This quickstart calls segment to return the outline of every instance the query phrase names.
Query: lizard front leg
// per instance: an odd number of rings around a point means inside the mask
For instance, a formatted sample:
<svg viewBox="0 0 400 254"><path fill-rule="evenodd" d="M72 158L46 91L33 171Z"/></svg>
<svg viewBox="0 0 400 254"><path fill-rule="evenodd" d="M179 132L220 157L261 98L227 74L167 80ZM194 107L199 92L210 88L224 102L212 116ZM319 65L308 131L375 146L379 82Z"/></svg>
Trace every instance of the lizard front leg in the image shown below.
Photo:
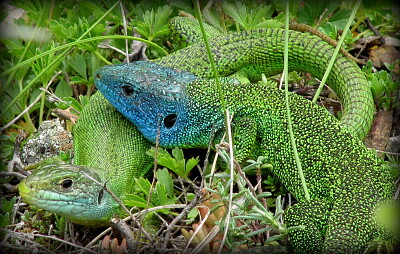
<svg viewBox="0 0 400 254"><path fill-rule="evenodd" d="M234 154L235 160L242 164L248 159L254 158L254 148L256 147L257 133L257 124L255 120L249 117L236 117L233 122L233 134Z"/></svg>
<svg viewBox="0 0 400 254"><path fill-rule="evenodd" d="M295 253L321 253L323 247L326 228L326 224L329 214L329 205L327 202L319 200L311 200L309 201L303 201L288 208L285 217L285 221L288 227L297 227L301 226L305 229L295 228L289 231L289 236L292 243L292 247Z"/></svg>

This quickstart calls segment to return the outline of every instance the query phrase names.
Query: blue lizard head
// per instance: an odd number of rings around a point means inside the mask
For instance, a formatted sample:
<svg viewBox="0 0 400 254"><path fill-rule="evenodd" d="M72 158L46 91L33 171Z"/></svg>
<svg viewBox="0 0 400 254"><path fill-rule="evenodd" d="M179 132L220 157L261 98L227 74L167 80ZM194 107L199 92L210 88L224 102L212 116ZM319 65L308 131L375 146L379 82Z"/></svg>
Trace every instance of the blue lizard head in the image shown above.
<svg viewBox="0 0 400 254"><path fill-rule="evenodd" d="M218 127L223 122L216 116L215 111L204 110L205 114L200 115L202 118L207 117L207 121L199 121L199 103L194 102L192 96L188 96L187 89L189 85L195 83L198 78L194 75L188 72L169 67L162 66L152 62L144 61L132 62L134 63L104 66L96 72L95 84L100 91L116 108L120 112L132 122L147 139L154 143L158 140L160 146L172 148L176 146L185 147L203 147L208 145L211 130L213 125L218 121ZM210 112L210 116L206 115Z"/></svg>

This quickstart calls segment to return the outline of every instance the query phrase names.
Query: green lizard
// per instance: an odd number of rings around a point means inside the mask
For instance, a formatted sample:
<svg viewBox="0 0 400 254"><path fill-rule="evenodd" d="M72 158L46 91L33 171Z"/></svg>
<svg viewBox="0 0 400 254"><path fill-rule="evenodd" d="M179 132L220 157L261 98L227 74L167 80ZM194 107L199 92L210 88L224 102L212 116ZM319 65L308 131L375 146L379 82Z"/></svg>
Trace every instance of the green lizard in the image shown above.
<svg viewBox="0 0 400 254"><path fill-rule="evenodd" d="M233 116L235 159L242 164L248 159L266 155L273 167L272 171L300 203L285 217L289 226L306 225L305 229L291 232L290 236L296 252L327 253L360 253L369 241L376 239L393 240L388 230L378 223L379 209L394 196L394 187L393 180L378 158L350 133L348 129L322 108L299 96L290 93L289 101L292 112L294 134L307 185L310 192L311 201L306 201L295 163L289 138L283 92L269 87L264 84L231 84L222 85L222 92L227 107ZM224 116L218 90L212 81L195 77L191 73L149 62L134 62L134 63L102 67L97 73L95 81L97 87L116 108L138 127L144 136L153 143L157 140L160 147L207 148L212 131L215 130L214 143L219 143L224 131ZM164 79L151 79L162 75Z"/></svg>
<svg viewBox="0 0 400 254"><path fill-rule="evenodd" d="M46 165L38 168L19 184L19 191L24 201L30 204L62 215L74 222L79 224L98 227L108 225L111 217L124 214L118 203L104 189L104 185L118 197L132 192L133 184L132 178L144 175L151 166L152 158L144 153L150 148L150 144L125 117L124 117L105 99L101 93L95 93L91 98L90 102L83 110L74 129L74 150L75 154L74 161L76 165L86 165L78 166L67 164ZM94 178L100 185L93 183Z"/></svg>
<svg viewBox="0 0 400 254"><path fill-rule="evenodd" d="M117 113L102 113L104 109L109 107L109 103L99 95L84 108L84 114L79 118L75 131L75 151L76 157L75 164L98 168L107 172L100 172L112 177L102 180L110 185L132 176L141 176L147 167L147 162L140 153L133 151L144 151L150 146L146 142L140 139L136 128L127 126ZM283 43L282 30L267 29L258 31L216 37L211 40L217 59L217 65L221 75L229 75L239 70L252 80L259 78L262 72L269 74L276 73L282 69L281 55L283 55ZM329 81L332 87L342 99L344 108L342 121L353 130L358 137L362 138L368 130L372 119L373 104L367 82L357 66L342 55L339 58ZM332 47L317 37L291 31L292 55L293 69L307 70L317 75L321 74L333 51ZM208 61L202 42L196 44L154 61L166 66L176 66L202 77L211 77L211 71L207 66ZM60 208L48 206L45 200L35 201L33 197L45 191L48 187L41 182L31 181L36 175L46 175L48 179L56 184L59 177L57 172L51 173L51 169L40 169L32 176L27 178L20 186L21 194L26 202L51 211L59 212ZM93 216L95 222L91 223L89 219L82 219L77 207L76 214L62 213L66 217L78 223L99 225L97 217ZM119 185L115 184L111 189L119 194L124 193L132 186L125 181ZM155 83L161 77L162 73L152 72L149 78ZM114 213L116 209L109 209L103 213L109 216ZM47 197L57 195L60 190L55 189ZM131 138L130 134L134 137L132 141L137 140L136 144L125 142ZM120 169L123 164L121 172L117 175L110 173ZM103 224L107 223L109 217L104 216L99 220L106 220ZM78 191L78 185L72 187L70 191ZM183 20L175 19L175 25ZM103 135L114 135L113 141L110 136L103 137ZM73 172L77 171L75 166L71 166ZM46 170L46 173L40 173L41 170ZM108 207L116 207L115 203ZM194 79L193 75L186 78ZM103 145L104 139L108 145ZM300 60L307 60L303 64ZM104 130L105 125L109 130ZM359 96L365 99L359 100Z"/></svg>
<svg viewBox="0 0 400 254"><path fill-rule="evenodd" d="M211 36L210 43L219 76L228 76L235 73L252 81L260 80L262 74L269 76L283 72L284 29L262 29L217 36L218 32L207 24L206 29ZM341 122L350 129L352 133L362 141L367 134L371 126L375 109L370 86L360 68L352 61L343 55L339 54L328 78L327 83L340 99L342 106L342 115ZM322 78L335 49L323 39L309 34L289 30L289 71L295 70L309 72L318 78ZM203 78L212 78L213 75L203 43L196 43L165 57L153 60L159 64L184 70ZM181 32L185 38L189 38L192 41L199 41L199 33L194 29L187 29L186 26L197 27L197 19L178 18L172 20L171 25L176 30Z"/></svg>

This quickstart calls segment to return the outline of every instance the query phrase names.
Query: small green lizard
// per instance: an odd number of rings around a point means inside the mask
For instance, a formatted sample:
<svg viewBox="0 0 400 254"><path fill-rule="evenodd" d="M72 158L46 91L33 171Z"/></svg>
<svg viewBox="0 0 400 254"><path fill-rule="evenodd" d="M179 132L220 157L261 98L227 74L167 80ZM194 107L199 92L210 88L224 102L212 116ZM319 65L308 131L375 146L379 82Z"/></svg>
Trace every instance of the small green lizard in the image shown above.
<svg viewBox="0 0 400 254"><path fill-rule="evenodd" d="M23 199L27 203L64 216L74 222L79 224L96 227L108 225L111 217L125 215L119 205L104 188L105 186L118 197L131 192L134 185L132 178L144 175L152 165L152 158L146 155L146 151L150 149L151 145L126 118L121 115L99 92L91 96L90 103L83 110L74 129L74 150L75 154L74 161L76 165L66 164L53 164L40 166L19 184L19 192ZM93 179L97 181L99 184L94 183Z"/></svg>
<svg viewBox="0 0 400 254"><path fill-rule="evenodd" d="M233 116L233 141L236 160L241 163L265 155L273 166L272 171L300 203L289 211L286 219L289 226L305 226L305 230L296 230L289 233L296 252L319 253L360 253L369 241L376 239L393 240L393 236L379 222L380 211L386 202L393 198L394 188L393 180L381 161L356 138L351 134L347 128L324 109L297 95L290 93L289 100L293 122L293 130L307 185L310 192L311 200L307 202L294 160L287 124L283 92L260 83L256 84L231 83L222 85L222 92L227 108ZM162 147L207 148L212 131L215 130L214 143L219 143L224 131L224 116L218 90L212 81L195 77L192 73L148 62L134 62L134 63L102 67L97 73L95 81L97 87L116 108L135 124L145 137L153 143L157 142Z"/></svg>

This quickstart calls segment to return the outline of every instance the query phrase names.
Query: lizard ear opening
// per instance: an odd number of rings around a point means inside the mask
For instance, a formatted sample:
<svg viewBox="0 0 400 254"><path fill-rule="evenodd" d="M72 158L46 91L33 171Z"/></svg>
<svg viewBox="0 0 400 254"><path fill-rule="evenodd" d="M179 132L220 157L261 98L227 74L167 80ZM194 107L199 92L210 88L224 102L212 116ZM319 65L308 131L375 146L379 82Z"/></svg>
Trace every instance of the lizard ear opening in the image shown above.
<svg viewBox="0 0 400 254"><path fill-rule="evenodd" d="M177 118L177 114L170 114L166 116L163 120L163 122L166 128L170 129L171 128L175 125Z"/></svg>
<svg viewBox="0 0 400 254"><path fill-rule="evenodd" d="M98 204L101 204L103 197L104 193L104 189L101 189L98 196L98 201L97 199Z"/></svg>

